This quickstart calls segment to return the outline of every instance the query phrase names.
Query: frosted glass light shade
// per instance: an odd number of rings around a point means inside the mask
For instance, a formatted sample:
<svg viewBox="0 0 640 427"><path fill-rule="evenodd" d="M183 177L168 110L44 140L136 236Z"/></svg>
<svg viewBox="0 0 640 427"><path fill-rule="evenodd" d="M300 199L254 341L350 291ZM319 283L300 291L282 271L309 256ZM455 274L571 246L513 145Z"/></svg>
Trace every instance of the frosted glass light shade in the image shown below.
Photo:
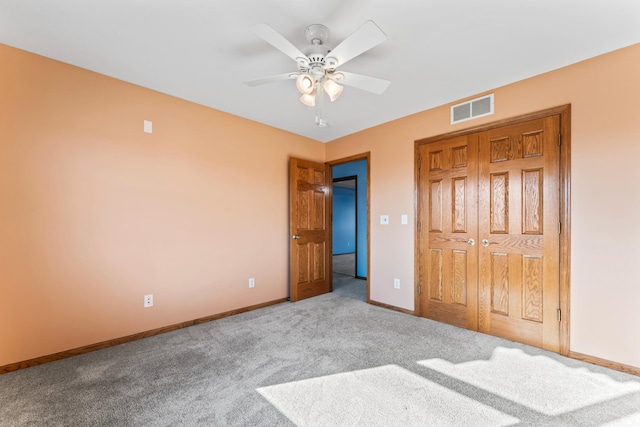
<svg viewBox="0 0 640 427"><path fill-rule="evenodd" d="M314 83L315 83L314 79L311 75L307 74L302 74L296 78L296 86L300 93L305 94L311 94L314 89Z"/></svg>
<svg viewBox="0 0 640 427"><path fill-rule="evenodd" d="M310 107L316 106L315 105L315 94L304 94L300 97L300 101L304 104Z"/></svg>
<svg viewBox="0 0 640 427"><path fill-rule="evenodd" d="M328 79L324 82L323 87L325 91L328 95L331 101L332 102L336 100L340 95L342 92L344 87L340 85L329 79Z"/></svg>

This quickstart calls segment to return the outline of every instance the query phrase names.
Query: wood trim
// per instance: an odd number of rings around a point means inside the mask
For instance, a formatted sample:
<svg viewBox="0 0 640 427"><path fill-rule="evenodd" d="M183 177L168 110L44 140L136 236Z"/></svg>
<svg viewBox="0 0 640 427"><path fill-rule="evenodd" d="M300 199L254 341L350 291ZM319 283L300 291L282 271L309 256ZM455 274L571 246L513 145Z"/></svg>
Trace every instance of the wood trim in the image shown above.
<svg viewBox="0 0 640 427"><path fill-rule="evenodd" d="M338 159L326 162L324 163L330 166L340 165L341 164L353 162L361 160L366 159L369 161L370 157L370 152L365 152L358 154Z"/></svg>
<svg viewBox="0 0 640 427"><path fill-rule="evenodd" d="M398 312L409 315L414 316L416 316L416 312L391 305L371 300L367 302L372 305Z"/></svg>
<svg viewBox="0 0 640 427"><path fill-rule="evenodd" d="M371 189L371 160L370 151L342 158L326 162L324 163L330 167L342 164L362 160L366 160L367 184L367 244L367 275L366 279L367 297L367 303L372 303L370 296L370 272L371 264L370 260L371 252L370 238L371 232ZM330 181L331 183L331 191L333 191L333 176ZM330 246L332 246L332 240Z"/></svg>
<svg viewBox="0 0 640 427"><path fill-rule="evenodd" d="M596 357L587 355L581 353L570 351L568 357L579 360L596 365L619 371L633 375L640 376L640 368Z"/></svg>
<svg viewBox="0 0 640 427"><path fill-rule="evenodd" d="M414 210L414 310L416 315L423 317L423 309L421 305L419 289L421 290L420 249L420 242L418 225L420 216L420 211L418 203L418 193L420 174L420 165L419 148L422 143L415 141L414 148L414 192L413 196Z"/></svg>
<svg viewBox="0 0 640 427"><path fill-rule="evenodd" d="M562 117L563 113L570 108L570 104L559 106L535 112L512 117L481 125L435 136L429 137L415 141L415 145L420 145L439 141L444 139L448 139L473 133L482 132L506 126L537 119L543 118L554 115L559 115Z"/></svg>
<svg viewBox="0 0 640 427"><path fill-rule="evenodd" d="M6 373L59 360L79 355L134 341L145 338L204 323L239 314L282 303L288 301L287 297L275 300L221 313L175 324L150 330L81 347L31 359L2 366L0 366L0 374Z"/></svg>
<svg viewBox="0 0 640 427"><path fill-rule="evenodd" d="M329 292L333 292L333 276L332 237L333 233L332 229L333 221L333 215L332 211L333 205L333 180L331 167L325 163L324 168L325 181L327 182L328 193L325 199L325 260L325 280L328 281L328 285ZM289 221L293 221L292 216Z"/></svg>
<svg viewBox="0 0 640 427"><path fill-rule="evenodd" d="M570 299L571 235L571 208L570 204L571 196L571 105L565 105L560 112L560 130L561 134L560 159L560 219L561 223L560 244L560 307L562 315L560 326L560 354L567 356L570 352Z"/></svg>
<svg viewBox="0 0 640 427"><path fill-rule="evenodd" d="M367 189L366 187L367 195L367 275L366 279L367 285L367 302L371 302L370 293L370 279L371 275L370 272L371 264L370 260L371 252L371 247L370 243L371 239L371 189L370 191L372 178L371 175L371 166L370 153L368 152L366 153L367 165Z"/></svg>
<svg viewBox="0 0 640 427"><path fill-rule="evenodd" d="M414 269L415 281L414 300L417 315L422 315L418 290L420 282L419 255L419 235L417 226L419 217L418 206L418 196L419 174L418 162L419 156L419 146L447 139L485 131L514 124L555 115L560 115L561 148L560 153L560 220L561 224L560 243L560 308L562 315L560 325L560 345L559 354L566 356L570 354L570 279L571 225L570 205L571 175L571 105L567 104L531 113L525 114L500 120L494 122L414 141L414 212L415 216L414 245Z"/></svg>

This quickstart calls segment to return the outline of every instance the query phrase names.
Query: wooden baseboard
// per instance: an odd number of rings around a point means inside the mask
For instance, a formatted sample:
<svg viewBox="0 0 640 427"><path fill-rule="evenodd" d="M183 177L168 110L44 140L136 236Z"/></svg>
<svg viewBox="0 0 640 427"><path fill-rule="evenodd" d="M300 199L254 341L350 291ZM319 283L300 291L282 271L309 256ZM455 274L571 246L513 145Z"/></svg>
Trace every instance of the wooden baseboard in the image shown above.
<svg viewBox="0 0 640 427"><path fill-rule="evenodd" d="M386 304L371 300L366 301L372 305L399 312L410 315L415 316L415 312L410 310L405 309L391 305Z"/></svg>
<svg viewBox="0 0 640 427"><path fill-rule="evenodd" d="M0 374L6 373L59 360L98 350L149 337L203 323L266 307L288 301L288 297L276 300L267 302L233 310L176 324L134 334L73 349L20 362L0 366Z"/></svg>
<svg viewBox="0 0 640 427"><path fill-rule="evenodd" d="M624 364L603 359L597 357L591 356L576 352L569 351L569 357L586 362L596 365L627 373L638 376L640 376L640 368Z"/></svg>

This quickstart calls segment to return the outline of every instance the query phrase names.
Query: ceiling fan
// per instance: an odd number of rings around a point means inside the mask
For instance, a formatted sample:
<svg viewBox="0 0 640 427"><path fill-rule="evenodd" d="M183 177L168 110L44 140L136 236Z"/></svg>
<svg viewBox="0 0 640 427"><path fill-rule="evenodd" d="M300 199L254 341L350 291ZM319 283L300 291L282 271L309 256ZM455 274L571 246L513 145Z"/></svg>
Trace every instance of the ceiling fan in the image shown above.
<svg viewBox="0 0 640 427"><path fill-rule="evenodd" d="M295 79L297 88L301 94L300 101L307 106L316 107L316 124L320 127L327 127L327 122L321 118L322 105L325 92L333 103L342 93L343 85L353 87L381 95L389 85L390 81L374 77L343 71L336 70L345 63L386 40L386 35L373 21L368 20L342 42L332 49L325 44L328 38L329 32L325 25L315 24L306 27L305 35L309 45L301 50L296 47L284 37L267 24L259 24L252 28L256 34L297 62L298 71L270 76L243 82L250 87L288 79Z"/></svg>

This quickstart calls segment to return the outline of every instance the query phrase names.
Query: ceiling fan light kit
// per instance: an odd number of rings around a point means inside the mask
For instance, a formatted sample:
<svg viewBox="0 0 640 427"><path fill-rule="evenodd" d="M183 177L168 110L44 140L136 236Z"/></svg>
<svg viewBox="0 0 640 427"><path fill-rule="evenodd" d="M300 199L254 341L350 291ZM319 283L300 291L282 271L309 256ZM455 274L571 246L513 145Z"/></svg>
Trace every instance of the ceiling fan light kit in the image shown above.
<svg viewBox="0 0 640 427"><path fill-rule="evenodd" d="M315 94L311 93L307 94L303 94L299 99L302 103L310 107L314 107L315 105Z"/></svg>
<svg viewBox="0 0 640 427"><path fill-rule="evenodd" d="M312 75L306 74L300 74L296 80L296 86L300 93L305 94L310 94L314 91L315 87L315 80Z"/></svg>
<svg viewBox="0 0 640 427"><path fill-rule="evenodd" d="M329 31L324 25L318 24L309 25L305 30L305 36L309 44L301 51L280 34L267 24L254 25L253 30L256 34L294 60L298 66L298 72L282 74L244 82L249 86L256 86L281 80L296 78L296 87L301 94L300 101L310 107L316 107L316 124L320 127L327 127L327 122L322 119L321 102L316 102L316 96L321 101L324 91L332 102L338 98L344 89L343 85L349 86L374 93L381 94L391 82L373 77L352 73L336 72L336 68L386 40L386 35L374 22L369 20L333 49L329 49L325 44L328 39Z"/></svg>
<svg viewBox="0 0 640 427"><path fill-rule="evenodd" d="M327 78L323 84L323 88L329 97L330 101L333 102L338 98L343 91L344 87L338 84L332 80Z"/></svg>

